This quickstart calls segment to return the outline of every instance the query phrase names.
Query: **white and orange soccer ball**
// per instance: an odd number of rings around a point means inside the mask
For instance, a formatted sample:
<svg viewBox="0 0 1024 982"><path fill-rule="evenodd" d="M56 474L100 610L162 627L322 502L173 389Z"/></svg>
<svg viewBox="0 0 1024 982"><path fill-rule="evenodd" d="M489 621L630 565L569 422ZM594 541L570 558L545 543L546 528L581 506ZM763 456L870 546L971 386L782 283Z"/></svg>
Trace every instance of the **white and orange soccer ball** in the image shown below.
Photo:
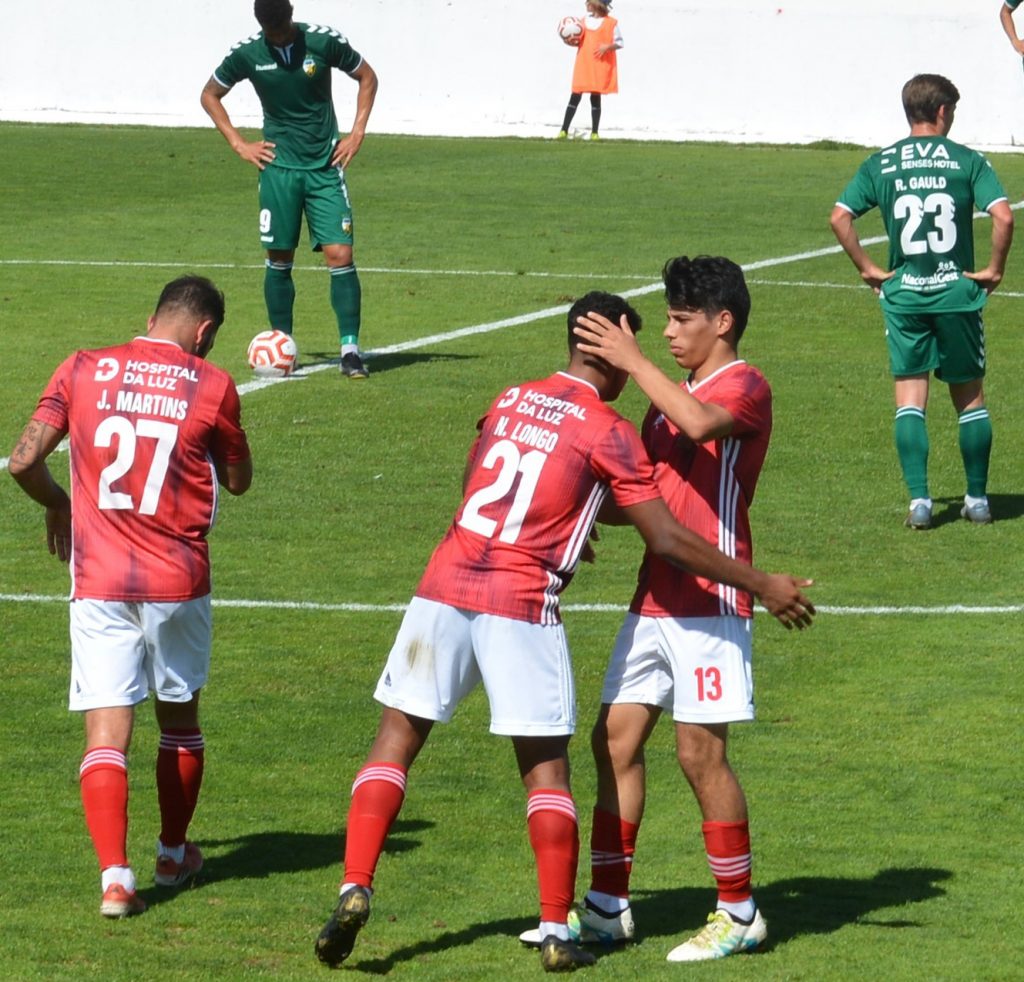
<svg viewBox="0 0 1024 982"><path fill-rule="evenodd" d="M248 361L255 374L262 377L283 377L291 374L297 364L298 356L298 348L292 336L283 331L274 329L260 332L251 341L248 348Z"/></svg>
<svg viewBox="0 0 1024 982"><path fill-rule="evenodd" d="M585 30L585 26L582 18L571 16L566 16L561 19L558 26L558 33L564 43L573 47L577 47L581 44Z"/></svg>

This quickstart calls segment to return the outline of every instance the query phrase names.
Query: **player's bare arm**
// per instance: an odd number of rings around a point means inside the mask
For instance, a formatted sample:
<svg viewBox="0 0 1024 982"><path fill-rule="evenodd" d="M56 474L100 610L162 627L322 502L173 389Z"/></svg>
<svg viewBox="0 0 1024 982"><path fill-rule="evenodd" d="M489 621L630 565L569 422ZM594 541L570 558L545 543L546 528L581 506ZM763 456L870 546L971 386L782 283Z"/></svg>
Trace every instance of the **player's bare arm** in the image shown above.
<svg viewBox="0 0 1024 982"><path fill-rule="evenodd" d="M1000 3L1000 22L1015 51L1019 54L1024 55L1024 41L1019 38L1017 34L1013 17L1013 11L1003 3Z"/></svg>
<svg viewBox="0 0 1024 982"><path fill-rule="evenodd" d="M986 267L973 273L965 272L964 276L975 281L989 293L993 292L1002 280L1008 255L1012 242L1014 227L1013 213L1005 199L993 205L989 212L992 219L991 251L989 263Z"/></svg>
<svg viewBox="0 0 1024 982"><path fill-rule="evenodd" d="M581 552L580 561L592 564L596 562L596 552L592 544L600 541L598 524L620 526L631 524L629 518L609 494L603 502L596 518L596 524L592 527L588 541Z"/></svg>
<svg viewBox="0 0 1024 982"><path fill-rule="evenodd" d="M364 139L366 128L375 99L378 86L378 76L365 59L350 76L359 83L355 118L350 132L338 141L331 158L332 165L346 167L358 151Z"/></svg>
<svg viewBox="0 0 1024 982"><path fill-rule="evenodd" d="M884 270L873 261L864 249L854 226L854 217L851 212L836 204L831 215L830 224L835 237L860 273L862 280L878 294L883 283L895 274L891 271Z"/></svg>
<svg viewBox="0 0 1024 982"><path fill-rule="evenodd" d="M225 488L231 495L238 496L244 494L251 486L253 475L253 467L251 457L244 461L229 463L219 460L215 460L215 468L219 484Z"/></svg>
<svg viewBox="0 0 1024 982"><path fill-rule="evenodd" d="M588 538L580 552L579 562L593 564L596 562L596 551L593 545L601 540L598 528L595 524L589 533Z"/></svg>
<svg viewBox="0 0 1024 982"><path fill-rule="evenodd" d="M699 443L726 436L732 431L734 420L731 414L721 406L699 400L683 389L643 354L636 339L624 318L621 325L616 325L601 315L593 313L588 316L579 318L574 333L586 342L579 344L579 350L598 355L615 367L627 372L650 400L678 429L692 440Z"/></svg>
<svg viewBox="0 0 1024 982"><path fill-rule="evenodd" d="M635 526L650 550L664 560L697 575L752 593L773 616L788 629L803 629L812 623L816 608L801 589L813 585L813 580L792 577L786 574L769 574L725 555L693 532L677 523L661 498L624 508L624 513Z"/></svg>
<svg viewBox="0 0 1024 982"><path fill-rule="evenodd" d="M245 161L252 164L261 170L275 158L274 148L275 144L265 140L247 141L232 123L223 102L223 98L230 90L211 77L204 87L201 96L201 105L234 152Z"/></svg>
<svg viewBox="0 0 1024 982"><path fill-rule="evenodd" d="M587 541L584 545L580 555L580 561L592 564L596 562L596 551L592 543L600 542L600 536L598 524L621 526L631 524L628 517L609 495L603 502L596 518L596 523L592 528Z"/></svg>
<svg viewBox="0 0 1024 982"><path fill-rule="evenodd" d="M54 479L46 464L46 458L57 446L65 434L53 427L33 419L29 421L11 454L9 468L12 477L31 498L46 508L47 545L49 552L63 562L69 561L71 552L71 503L67 494Z"/></svg>
<svg viewBox="0 0 1024 982"><path fill-rule="evenodd" d="M630 519L609 494L605 499L600 508L596 520L598 523L606 525L620 526L631 524Z"/></svg>
<svg viewBox="0 0 1024 982"><path fill-rule="evenodd" d="M39 475L50 475L45 463L46 457L56 448L65 434L51 426L33 418L27 425L11 453L9 468L11 474L33 499L45 506L58 505L60 496L67 496L52 479L39 481Z"/></svg>

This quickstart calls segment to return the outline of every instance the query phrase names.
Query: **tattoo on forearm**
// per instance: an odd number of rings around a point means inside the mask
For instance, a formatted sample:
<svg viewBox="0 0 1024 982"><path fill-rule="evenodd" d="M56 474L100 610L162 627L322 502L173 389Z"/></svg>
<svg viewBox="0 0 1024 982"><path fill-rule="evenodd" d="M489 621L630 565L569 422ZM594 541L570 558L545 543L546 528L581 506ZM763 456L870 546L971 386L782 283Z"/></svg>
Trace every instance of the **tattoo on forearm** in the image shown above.
<svg viewBox="0 0 1024 982"><path fill-rule="evenodd" d="M22 463L32 461L37 457L42 435L42 424L33 419L26 426L12 453L12 458Z"/></svg>

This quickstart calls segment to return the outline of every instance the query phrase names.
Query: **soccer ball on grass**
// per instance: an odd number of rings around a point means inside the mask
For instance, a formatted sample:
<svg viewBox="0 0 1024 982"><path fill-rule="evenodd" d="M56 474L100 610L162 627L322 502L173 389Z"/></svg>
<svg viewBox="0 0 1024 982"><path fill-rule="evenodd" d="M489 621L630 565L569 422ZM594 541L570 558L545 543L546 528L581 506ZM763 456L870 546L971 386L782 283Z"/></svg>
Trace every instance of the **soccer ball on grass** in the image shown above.
<svg viewBox="0 0 1024 982"><path fill-rule="evenodd" d="M558 26L558 33L564 43L570 46L576 47L581 44L585 30L584 22L581 18L570 16L566 16L561 19Z"/></svg>
<svg viewBox="0 0 1024 982"><path fill-rule="evenodd" d="M274 329L260 332L251 341L248 348L248 361L255 374L262 377L283 377L289 375L297 365L298 353L297 346L292 336L283 331Z"/></svg>

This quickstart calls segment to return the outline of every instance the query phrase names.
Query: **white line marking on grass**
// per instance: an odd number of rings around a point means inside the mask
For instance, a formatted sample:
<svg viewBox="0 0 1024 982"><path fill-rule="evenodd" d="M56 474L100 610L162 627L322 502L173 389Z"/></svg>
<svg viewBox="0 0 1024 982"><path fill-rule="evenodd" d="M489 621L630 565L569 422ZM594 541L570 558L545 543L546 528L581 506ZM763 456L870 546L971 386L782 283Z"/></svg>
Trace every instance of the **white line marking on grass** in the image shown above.
<svg viewBox="0 0 1024 982"><path fill-rule="evenodd" d="M955 604L930 606L917 605L897 606L893 605L871 606L815 606L818 613L840 616L969 615L1024 614L1024 605L997 605L975 606ZM407 609L407 604L322 603L293 601L215 599L211 600L214 607L233 609L262 609L319 612L400 613ZM29 594L0 594L0 602L52 604L69 602L68 596ZM564 613L596 612L601 613L623 613L628 609L625 605L611 604L568 604L560 606ZM758 607L758 612L764 612L763 608Z"/></svg>
<svg viewBox="0 0 1024 982"><path fill-rule="evenodd" d="M747 285L795 288L816 288L840 290L866 290L866 285L862 283L836 283L809 281L795 281L766 279L746 278Z"/></svg>
<svg viewBox="0 0 1024 982"><path fill-rule="evenodd" d="M0 259L0 266L61 266L135 268L261 270L266 263L181 262L56 259L16 259ZM648 276L637 274L558 273L540 271L440 269L393 267L359 267L360 272L379 274L440 275L483 277L487 276L603 280L609 279L648 280ZM843 250L838 244L822 249L744 264L743 270L752 270L839 253ZM882 235L861 240L861 244L866 246L886 242L888 236ZM321 264L308 266L295 265L294 270L324 272L327 268ZM1009 205L1012 211L1024 208L1024 200ZM988 212L975 212L973 218L988 218Z"/></svg>
<svg viewBox="0 0 1024 982"><path fill-rule="evenodd" d="M392 267L376 267L358 266L359 272L389 275L405 274L423 276L492 277L511 277L584 280L631 280L650 281L649 275L629 274L562 273L543 271L446 269ZM58 259L0 259L0 266L41 266L143 269L194 269L261 270L265 268L265 263L180 262ZM834 254L842 251L840 246L834 245L822 249L757 261L743 265L743 269L752 270ZM326 272L324 265L296 266L295 271ZM862 244L871 245L886 241L885 235L863 240ZM660 281L653 288L660 287Z"/></svg>
<svg viewBox="0 0 1024 982"><path fill-rule="evenodd" d="M649 280L649 276L640 274L624 274L568 273L516 270L487 270L372 267L359 265L359 273L392 275L399 274L427 276L490 277L511 277L582 280ZM0 266L38 266L177 269L188 270L198 269L263 270L266 263L179 262L52 259L0 259ZM294 265L293 271L326 273L328 267L322 265Z"/></svg>
<svg viewBox="0 0 1024 982"><path fill-rule="evenodd" d="M557 306L491 322L466 327L369 350L364 353L367 359L426 347L443 342L486 333L564 315L571 305L563 304ZM823 249L767 259L743 265L744 270L758 269L795 262L841 252L841 247L837 245ZM238 386L240 394L288 382L293 380L286 377L253 380ZM664 289L661 280L620 292L625 299L646 295ZM335 368L333 361L305 367L299 374L309 374ZM864 244L886 241L885 236L864 240Z"/></svg>
<svg viewBox="0 0 1024 982"><path fill-rule="evenodd" d="M471 326L366 351L367 358L413 350L448 341L530 323L566 313L570 305L566 304L496 321ZM0 260L0 264L74 265L179 268L193 268L198 264L123 262L109 261L19 260ZM825 248L755 261L741 266L746 272L842 253L842 247L837 244ZM258 378L238 385L240 395L281 384L292 383L314 373L335 368L334 361L303 367L291 378ZM620 293L625 298L643 296L662 289L662 283L658 281ZM453 275L521 275L517 273L449 271ZM231 264L202 264L209 268L236 268L259 269L263 266L235 266ZM888 241L885 235L860 240L866 246ZM9 458L0 458L0 471L8 469ZM379 271L396 273L413 271L397 269ZM1015 209L1024 207L1024 200L1010 206ZM987 217L987 213L976 213L975 217ZM553 276L562 274L543 274ZM427 273L438 271L421 271Z"/></svg>

